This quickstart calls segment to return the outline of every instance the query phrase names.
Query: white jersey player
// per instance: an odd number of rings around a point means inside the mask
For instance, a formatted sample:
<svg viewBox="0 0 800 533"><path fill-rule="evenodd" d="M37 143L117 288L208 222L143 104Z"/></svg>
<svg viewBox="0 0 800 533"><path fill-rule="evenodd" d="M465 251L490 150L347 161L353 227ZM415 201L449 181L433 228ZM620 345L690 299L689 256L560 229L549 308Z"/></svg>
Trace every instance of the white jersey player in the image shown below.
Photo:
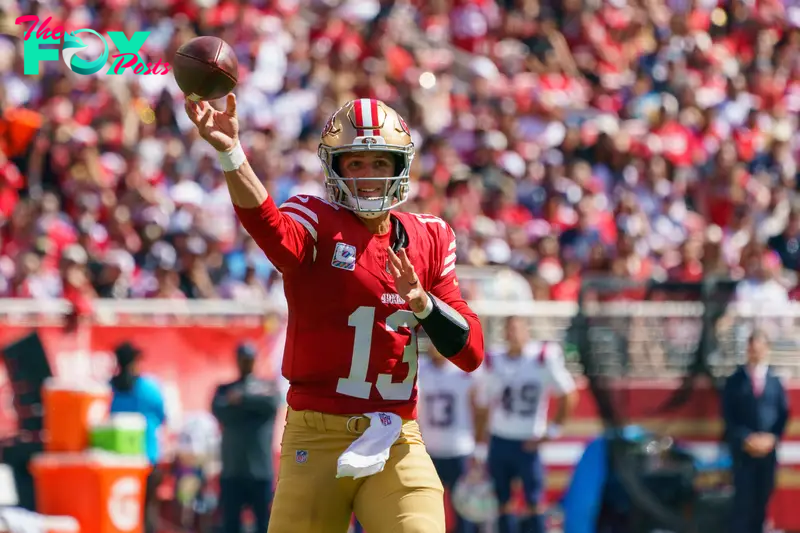
<svg viewBox="0 0 800 533"><path fill-rule="evenodd" d="M565 366L562 348L558 343L533 341L525 344L518 354L499 353L493 356L487 368L483 393L491 407L490 411L489 426L491 435L513 440L526 441L543 438L548 432L548 408L551 394L562 398L575 390L575 382ZM555 428L551 426L549 430L551 433L558 430L559 423Z"/></svg>
<svg viewBox="0 0 800 533"><path fill-rule="evenodd" d="M565 366L563 351L559 343L533 341L529 340L526 325L520 318L509 318L507 322L507 349L487 358L482 391L489 409L489 430L490 436L488 465L501 510L498 526L498 533L516 531L510 505L512 484L517 478L522 481L527 508L518 531L544 533L544 520L540 504L544 486L544 472L537 448L541 442L559 437L562 426L577 400L575 382ZM552 424L548 424L548 407L551 394L558 398L558 409Z"/></svg>
<svg viewBox="0 0 800 533"><path fill-rule="evenodd" d="M430 357L420 360L418 383L420 395L420 413L419 422L428 453L435 458L470 457L475 450L475 407L478 395L478 382L476 373L467 373L450 364L431 347L429 352Z"/></svg>
<svg viewBox="0 0 800 533"><path fill-rule="evenodd" d="M455 484L468 469L476 446L476 425L484 425L474 417L484 415L484 410L479 408L477 403L479 399L480 369L472 373L467 373L448 363L447 359L440 355L431 344L428 350L429 357L420 360L418 376L419 402L419 415L418 420L426 447L444 487L451 492ZM458 516L454 533L472 533L477 531L477 526Z"/></svg>

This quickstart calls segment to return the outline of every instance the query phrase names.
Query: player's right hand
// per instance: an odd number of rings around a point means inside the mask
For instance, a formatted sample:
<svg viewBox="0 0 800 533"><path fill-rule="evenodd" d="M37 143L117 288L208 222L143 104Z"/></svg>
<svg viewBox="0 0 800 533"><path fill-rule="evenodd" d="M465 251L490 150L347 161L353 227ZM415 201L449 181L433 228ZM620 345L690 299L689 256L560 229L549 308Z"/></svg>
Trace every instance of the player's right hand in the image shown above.
<svg viewBox="0 0 800 533"><path fill-rule="evenodd" d="M187 98L185 102L185 109L190 119L196 126L201 137L218 151L223 152L232 150L238 142L239 125L236 110L236 99L233 93L227 95L225 111L217 111L206 101L195 102Z"/></svg>
<svg viewBox="0 0 800 533"><path fill-rule="evenodd" d="M744 443L744 449L750 456L758 458L764 456L763 449L763 445L759 434L754 433L747 438Z"/></svg>
<svg viewBox="0 0 800 533"><path fill-rule="evenodd" d="M745 441L745 451L750 455L757 458L764 457L774 450L775 442L774 435L766 433L753 433Z"/></svg>
<svg viewBox="0 0 800 533"><path fill-rule="evenodd" d="M549 440L547 436L541 436L543 437L530 439L523 443L523 449L528 452L534 452L538 450L541 445Z"/></svg>
<svg viewBox="0 0 800 533"><path fill-rule="evenodd" d="M486 464L486 460L482 458L479 458L473 455L469 458L467 471L470 473L475 473L483 475L487 467Z"/></svg>

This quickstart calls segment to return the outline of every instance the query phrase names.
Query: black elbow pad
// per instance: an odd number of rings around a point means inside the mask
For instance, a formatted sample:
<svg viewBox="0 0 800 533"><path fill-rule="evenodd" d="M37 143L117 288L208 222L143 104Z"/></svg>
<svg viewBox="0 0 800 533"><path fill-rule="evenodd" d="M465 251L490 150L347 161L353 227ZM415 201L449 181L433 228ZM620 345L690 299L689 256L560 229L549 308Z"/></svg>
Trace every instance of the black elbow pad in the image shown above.
<svg viewBox="0 0 800 533"><path fill-rule="evenodd" d="M433 308L430 314L424 318L418 318L418 321L430 339L437 351L447 358L457 355L467 345L470 330L468 321L458 312L435 296L428 294L433 304Z"/></svg>

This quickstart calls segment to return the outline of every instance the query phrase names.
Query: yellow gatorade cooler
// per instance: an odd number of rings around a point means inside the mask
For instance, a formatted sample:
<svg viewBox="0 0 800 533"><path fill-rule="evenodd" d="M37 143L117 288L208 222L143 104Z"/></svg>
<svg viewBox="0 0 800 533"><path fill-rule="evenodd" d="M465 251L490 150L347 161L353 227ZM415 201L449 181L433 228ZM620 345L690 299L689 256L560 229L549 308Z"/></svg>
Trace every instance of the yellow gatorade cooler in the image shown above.
<svg viewBox="0 0 800 533"><path fill-rule="evenodd" d="M34 477L37 509L41 513L51 515L72 515L80 525L81 533L143 533L143 514L146 480L151 468L147 459L94 451L79 454L42 454L33 458L30 469Z"/></svg>
<svg viewBox="0 0 800 533"><path fill-rule="evenodd" d="M46 433L45 450L49 452L81 452L89 448L89 432L91 427L104 421L109 412L112 395L110 385L90 381L74 382L48 378L43 387L44 427Z"/></svg>

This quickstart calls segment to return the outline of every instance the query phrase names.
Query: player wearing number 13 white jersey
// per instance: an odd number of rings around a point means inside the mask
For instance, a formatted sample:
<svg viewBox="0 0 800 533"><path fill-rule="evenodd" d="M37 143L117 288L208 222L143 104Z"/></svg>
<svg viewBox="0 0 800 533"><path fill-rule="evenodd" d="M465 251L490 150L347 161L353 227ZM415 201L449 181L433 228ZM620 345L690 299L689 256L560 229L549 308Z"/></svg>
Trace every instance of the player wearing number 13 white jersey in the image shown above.
<svg viewBox="0 0 800 533"><path fill-rule="evenodd" d="M419 379L420 399L421 404L419 422L428 452L435 459L444 459L460 457L471 457L475 449L475 421L479 390L479 371L469 374L451 365L433 349L429 349L429 357L420 361Z"/></svg>
<svg viewBox="0 0 800 533"><path fill-rule="evenodd" d="M480 381L481 369L472 373L466 373L452 365L431 346L427 358L421 360L419 373L420 405L419 421L426 448L432 459L437 472L444 486L451 494L458 480L469 470L476 445L476 427L483 427L483 421L478 419L484 412L480 408ZM458 516L453 533L474 533L478 530L477 526Z"/></svg>

